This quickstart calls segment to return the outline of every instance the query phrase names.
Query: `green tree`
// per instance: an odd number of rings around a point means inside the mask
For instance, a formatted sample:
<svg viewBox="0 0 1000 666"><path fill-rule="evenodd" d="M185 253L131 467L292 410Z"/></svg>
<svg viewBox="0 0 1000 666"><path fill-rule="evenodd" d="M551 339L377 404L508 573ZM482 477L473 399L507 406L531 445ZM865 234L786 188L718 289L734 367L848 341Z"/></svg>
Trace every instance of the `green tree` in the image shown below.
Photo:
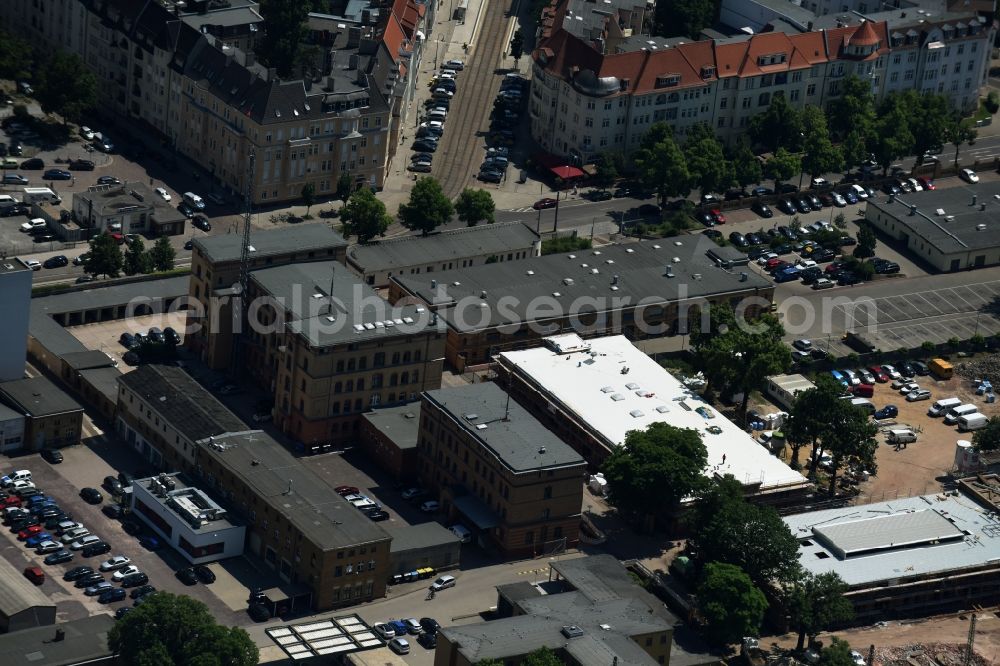
<svg viewBox="0 0 1000 666"><path fill-rule="evenodd" d="M695 430L678 428L662 422L651 424L645 431L635 430L627 432L623 446L616 448L604 463L604 472L609 484L610 502L623 512L635 516L645 516L655 512L669 512L676 508L683 498L691 495L703 486L705 479L703 471L707 464L707 452L700 435Z"/></svg>
<svg viewBox="0 0 1000 666"><path fill-rule="evenodd" d="M887 173L889 167L894 161L911 153L914 141L909 125L911 113L900 103L899 95L891 95L880 105L878 117L874 125L870 147L876 161L883 169L883 173Z"/></svg>
<svg viewBox="0 0 1000 666"><path fill-rule="evenodd" d="M455 209L459 219L471 227L484 220L490 224L494 223L495 204L490 193L482 189L465 188L459 196L455 204Z"/></svg>
<svg viewBox="0 0 1000 666"><path fill-rule="evenodd" d="M149 253L149 261L154 271L168 271L173 270L176 253L170 242L169 237L162 236L157 239Z"/></svg>
<svg viewBox="0 0 1000 666"><path fill-rule="evenodd" d="M547 647L543 647L527 654L521 663L525 666L564 666L563 662L557 656L554 651Z"/></svg>
<svg viewBox="0 0 1000 666"><path fill-rule="evenodd" d="M619 173L616 159L610 153L600 153L595 160L596 172L594 178L594 182L599 188L606 189L611 187L619 177Z"/></svg>
<svg viewBox="0 0 1000 666"><path fill-rule="evenodd" d="M370 188L364 187L351 194L341 211L341 218L343 222L343 233L348 236L357 235L359 243L363 244L368 242L377 236L383 236L391 223L391 216L387 213L384 203L376 198Z"/></svg>
<svg viewBox="0 0 1000 666"><path fill-rule="evenodd" d="M127 243L124 255L123 272L127 275L145 274L151 272L152 268L152 263L149 256L146 252L143 241L140 237L136 236Z"/></svg>
<svg viewBox="0 0 1000 666"><path fill-rule="evenodd" d="M790 464L795 469L799 468L799 450L806 445L816 448L823 434L828 410L839 398L844 388L826 372L816 376L814 387L798 393L790 410L787 422L783 429L792 452Z"/></svg>
<svg viewBox="0 0 1000 666"><path fill-rule="evenodd" d="M989 418L985 427L974 432L972 442L976 450L985 452L1000 449L1000 417L993 416Z"/></svg>
<svg viewBox="0 0 1000 666"><path fill-rule="evenodd" d="M834 145L831 140L826 117L821 108L816 106L808 105L802 109L801 113L804 135L802 165L805 172L814 177L828 173L840 171L843 165L843 158L840 149Z"/></svg>
<svg viewBox="0 0 1000 666"><path fill-rule="evenodd" d="M711 562L705 566L702 582L697 589L698 607L706 625L706 636L716 644L726 645L738 642L742 637L758 635L768 604L765 596L754 584L750 577L738 567L730 564Z"/></svg>
<svg viewBox="0 0 1000 666"><path fill-rule="evenodd" d="M573 235L550 238L542 241L541 248L541 256L560 253L583 250L592 248L592 239Z"/></svg>
<svg viewBox="0 0 1000 666"><path fill-rule="evenodd" d="M850 467L867 470L873 474L877 471L875 456L877 445L875 437L878 430L875 424L871 421L868 413L846 400L837 400L832 407L829 421L822 438L822 450L832 457L828 468L829 476L828 493L835 496L838 471ZM814 449L810 472L815 475L815 469L818 462L818 449Z"/></svg>
<svg viewBox="0 0 1000 666"><path fill-rule="evenodd" d="M798 571L799 543L774 508L748 503L744 498L742 484L729 474L712 482L701 495L689 519L691 533L690 542L698 556L700 562L720 562L737 566L749 576L758 587L767 588L776 580L783 581L795 577Z"/></svg>
<svg viewBox="0 0 1000 666"><path fill-rule="evenodd" d="M702 194L724 190L732 182L733 174L731 165L725 158L723 146L707 124L700 123L688 129L688 136L683 149L691 183L699 188Z"/></svg>
<svg viewBox="0 0 1000 666"><path fill-rule="evenodd" d="M853 255L858 258L867 258L875 256L875 250L877 243L877 237L873 229L867 225L861 225L856 235L858 243L853 252Z"/></svg>
<svg viewBox="0 0 1000 666"><path fill-rule="evenodd" d="M854 168L859 166L868 159L870 153L867 146L867 140L861 129L854 129L848 133L840 147L845 171L850 171Z"/></svg>
<svg viewBox="0 0 1000 666"><path fill-rule="evenodd" d="M404 227L413 230L419 230L425 236L436 228L449 222L454 212L454 207L448 197L444 195L440 183L432 177L426 177L418 180L411 191L409 202L400 205L398 215Z"/></svg>
<svg viewBox="0 0 1000 666"><path fill-rule="evenodd" d="M669 196L686 196L690 190L690 176L684 154L674 140L671 127L663 123L655 123L643 138L640 148L633 155L633 162L638 178L643 185L657 193L661 205L665 205Z"/></svg>
<svg viewBox="0 0 1000 666"><path fill-rule="evenodd" d="M836 637L832 637L831 644L825 647L821 650L819 660L816 666L853 666L855 662L851 654L851 648L849 643Z"/></svg>
<svg viewBox="0 0 1000 666"><path fill-rule="evenodd" d="M714 23L718 15L718 4L713 0L672 0L668 2L657 3L654 22L655 28L655 34L665 37L687 37L695 40L704 28L709 27Z"/></svg>
<svg viewBox="0 0 1000 666"><path fill-rule="evenodd" d="M35 96L44 111L61 115L64 121L79 121L85 113L97 105L97 80L95 76L78 55L56 50L41 64L35 88Z"/></svg>
<svg viewBox="0 0 1000 666"><path fill-rule="evenodd" d="M146 598L143 604L114 624L108 635L108 646L117 653L120 663L156 666L250 666L258 663L259 651L244 629L218 625L205 604L186 596L159 591Z"/></svg>
<svg viewBox="0 0 1000 666"><path fill-rule="evenodd" d="M948 98L944 95L926 93L920 94L915 90L911 89L899 94L902 99L902 104L910 113L909 126L913 138L912 151L917 157L917 164L922 163L925 152L936 150L948 139L948 131L953 113Z"/></svg>
<svg viewBox="0 0 1000 666"><path fill-rule="evenodd" d="M0 31L0 78L14 80L21 80L29 77L33 65L31 43L7 31Z"/></svg>
<svg viewBox="0 0 1000 666"><path fill-rule="evenodd" d="M793 629L798 633L797 650L804 649L806 637L812 638L821 632L829 629L837 624L848 621L854 617L854 606L845 595L848 590L847 585L836 572L827 572L816 575L809 572L800 572L785 589L786 601L786 609L791 620Z"/></svg>
<svg viewBox="0 0 1000 666"><path fill-rule="evenodd" d="M306 214L308 215L312 205L316 204L316 189L314 183L306 183L302 188L300 194L303 203L307 208Z"/></svg>
<svg viewBox="0 0 1000 666"><path fill-rule="evenodd" d="M89 274L96 276L117 277L122 270L124 261L122 250L115 239L110 234L104 233L96 236L89 241L90 247L87 260L84 265L84 270Z"/></svg>
<svg viewBox="0 0 1000 666"><path fill-rule="evenodd" d="M791 105L783 95L774 95L767 110L751 118L749 126L749 134L756 144L766 147L769 152L776 152L780 147L790 152L798 152L801 146L804 130L802 114L799 110Z"/></svg>
<svg viewBox="0 0 1000 666"><path fill-rule="evenodd" d="M844 139L852 132L858 133L863 139L871 135L875 118L875 102L870 81L853 75L846 78L841 84L842 94L830 101L827 107L827 116L830 130L836 138Z"/></svg>
<svg viewBox="0 0 1000 666"><path fill-rule="evenodd" d="M763 177L763 171L760 160L753 152L748 142L741 138L737 143L730 156L730 161L732 165L734 180L741 187L746 187L752 184L760 183Z"/></svg>
<svg viewBox="0 0 1000 666"><path fill-rule="evenodd" d="M515 67L517 67L519 63L519 59L523 56L523 50L524 42L522 33L520 29L516 29L513 34L509 46L509 54L515 61Z"/></svg>
<svg viewBox="0 0 1000 666"><path fill-rule="evenodd" d="M954 164L956 168L958 167L959 153L962 143L966 143L970 146L974 145L978 134L977 130L972 127L964 121L958 113L952 117L946 131L946 138L955 147L954 160Z"/></svg>
<svg viewBox="0 0 1000 666"><path fill-rule="evenodd" d="M797 174L801 173L802 168L800 156L783 148L779 148L766 163L766 168L768 175L774 180L776 192L780 183L788 180Z"/></svg>
<svg viewBox="0 0 1000 666"><path fill-rule="evenodd" d="M745 416L750 393L755 390L763 390L766 383L766 377L784 372L791 366L791 353L782 340L785 330L776 317L767 312L753 321L741 315L739 320L730 306L714 306L710 313L710 331L695 330L690 338L696 351L699 365L711 383L725 387L734 392L741 392L743 396L739 411L741 417Z"/></svg>
<svg viewBox="0 0 1000 666"><path fill-rule="evenodd" d="M354 182L349 172L342 172L338 179L336 187L336 195L345 205L354 190Z"/></svg>
<svg viewBox="0 0 1000 666"><path fill-rule="evenodd" d="M300 0L261 0L261 12L266 27L264 36L258 48L260 60L276 70L279 77L288 77L292 75L296 64L299 60L299 52L307 38L306 21L310 6Z"/></svg>

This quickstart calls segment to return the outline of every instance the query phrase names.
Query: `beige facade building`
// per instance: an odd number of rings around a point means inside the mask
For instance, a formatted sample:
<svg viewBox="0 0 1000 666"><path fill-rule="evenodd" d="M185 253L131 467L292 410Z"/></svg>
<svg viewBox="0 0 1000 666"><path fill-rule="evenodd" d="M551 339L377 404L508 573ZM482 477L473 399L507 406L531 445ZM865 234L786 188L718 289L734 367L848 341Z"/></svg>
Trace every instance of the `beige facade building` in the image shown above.
<svg viewBox="0 0 1000 666"><path fill-rule="evenodd" d="M533 556L572 547L578 542L586 462L579 454L553 434L494 383L480 383L426 392L422 402L418 446L420 480L442 504L442 511L471 531L482 545L496 549L506 556Z"/></svg>

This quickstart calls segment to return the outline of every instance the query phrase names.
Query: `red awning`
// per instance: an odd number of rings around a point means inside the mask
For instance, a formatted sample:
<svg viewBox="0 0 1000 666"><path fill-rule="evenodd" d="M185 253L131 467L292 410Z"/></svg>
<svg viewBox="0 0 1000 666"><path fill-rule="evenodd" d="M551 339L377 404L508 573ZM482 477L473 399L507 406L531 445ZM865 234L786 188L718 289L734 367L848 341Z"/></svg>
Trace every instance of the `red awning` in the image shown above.
<svg viewBox="0 0 1000 666"><path fill-rule="evenodd" d="M581 178L585 176L585 173L580 169L576 167L567 165L557 166L550 167L550 171L556 176L564 180L568 180L576 178Z"/></svg>

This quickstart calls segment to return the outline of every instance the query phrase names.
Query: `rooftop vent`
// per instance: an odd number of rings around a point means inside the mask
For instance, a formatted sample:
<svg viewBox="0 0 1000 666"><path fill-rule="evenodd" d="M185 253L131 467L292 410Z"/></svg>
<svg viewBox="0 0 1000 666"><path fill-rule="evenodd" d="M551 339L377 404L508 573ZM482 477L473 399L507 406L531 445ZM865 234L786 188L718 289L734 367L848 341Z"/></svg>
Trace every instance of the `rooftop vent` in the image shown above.
<svg viewBox="0 0 1000 666"><path fill-rule="evenodd" d="M655 249L661 249L661 246L658 244L654 244L651 246Z"/></svg>
<svg viewBox="0 0 1000 666"><path fill-rule="evenodd" d="M637 409L635 410L630 411L630 415L635 418L640 418L644 416L644 414L642 410Z"/></svg>
<svg viewBox="0 0 1000 666"><path fill-rule="evenodd" d="M748 279L748 275L745 271L740 273L739 281L742 282L746 282Z"/></svg>
<svg viewBox="0 0 1000 666"><path fill-rule="evenodd" d="M561 627L561 633L567 638L574 638L578 637L583 636L585 632L579 627L575 625L569 625Z"/></svg>
<svg viewBox="0 0 1000 666"><path fill-rule="evenodd" d="M480 423L475 425L476 430L483 430L487 429L488 425L484 423Z"/></svg>
<svg viewBox="0 0 1000 666"><path fill-rule="evenodd" d="M944 218L946 222L953 222L955 218L954 215L948 215Z"/></svg>
<svg viewBox="0 0 1000 666"><path fill-rule="evenodd" d="M985 231L987 227L987 225L985 224L978 224L977 227L977 231Z"/></svg>
<svg viewBox="0 0 1000 666"><path fill-rule="evenodd" d="M695 280L700 280L702 279L702 275L700 273L696 273L692 275L692 278Z"/></svg>
<svg viewBox="0 0 1000 666"><path fill-rule="evenodd" d="M431 289L436 289L437 287L437 280L432 279L431 282Z"/></svg>
<svg viewBox="0 0 1000 666"><path fill-rule="evenodd" d="M486 290L482 290L480 293L480 298L482 299L486 299L487 297L487 292Z"/></svg>
<svg viewBox="0 0 1000 666"><path fill-rule="evenodd" d="M535 272L532 270L527 270L526 273L527 276L531 276L535 275Z"/></svg>
<svg viewBox="0 0 1000 666"><path fill-rule="evenodd" d="M560 297L562 293L558 292L552 292L552 296L556 298Z"/></svg>
<svg viewBox="0 0 1000 666"><path fill-rule="evenodd" d="M540 446L538 449L538 453L541 454L547 453L546 452L546 447L544 446Z"/></svg>
<svg viewBox="0 0 1000 666"><path fill-rule="evenodd" d="M573 284L574 282L573 278L565 277L562 281L564 285L569 286Z"/></svg>

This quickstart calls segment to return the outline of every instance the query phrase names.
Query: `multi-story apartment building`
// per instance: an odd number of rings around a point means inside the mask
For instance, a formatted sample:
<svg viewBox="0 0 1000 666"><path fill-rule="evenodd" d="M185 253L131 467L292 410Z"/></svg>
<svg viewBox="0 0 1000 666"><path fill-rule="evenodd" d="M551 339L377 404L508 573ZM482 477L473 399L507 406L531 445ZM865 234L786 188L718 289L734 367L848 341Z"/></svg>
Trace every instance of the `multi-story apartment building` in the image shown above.
<svg viewBox="0 0 1000 666"><path fill-rule="evenodd" d="M441 501L443 512L465 524L483 544L495 548L505 555L531 555L575 545L578 540L583 486L586 463L580 455L550 431L494 383L481 383L425 392L420 412L418 448L420 481Z"/></svg>
<svg viewBox="0 0 1000 666"><path fill-rule="evenodd" d="M0 4L0 16L10 26L79 54L98 77L102 111L110 124L116 115L134 118L156 131L164 142L208 170L215 184L241 195L245 190L249 154L258 155L253 189L254 203L298 200L305 185L311 184L320 196L331 196L341 175L349 172L357 185L381 189L398 134L402 97L413 92L410 57L420 39L417 33L423 16L415 0L397 0L390 12L367 11L363 25L339 24L323 33L324 56L306 79L280 80L274 71L257 64L253 51L266 28L253 0L173 2L130 2L126 0L61 0L38 7L38 0L16 0Z"/></svg>
<svg viewBox="0 0 1000 666"><path fill-rule="evenodd" d="M795 105L826 105L840 93L843 78L854 75L869 81L878 100L893 90L912 89L947 94L956 108L974 109L988 70L989 52L996 29L973 9L893 10L865 16L853 13L814 17L801 7L777 0L727 0L726 8L741 3L769 8L763 32L695 41L679 38L664 39L638 33L629 27L633 0L619 0L599 8L584 0L557 0L549 9L539 46L533 53L533 83L529 106L533 136L545 150L583 163L608 150L632 152L653 123L667 122L681 140L694 124L706 123L727 143L742 135L753 116L764 111L775 96L782 95Z"/></svg>
<svg viewBox="0 0 1000 666"><path fill-rule="evenodd" d="M228 511L239 516L246 530L246 547L287 582L302 588L288 600L289 610L322 610L369 601L384 596L389 567L391 536L333 491L333 488L264 432L251 430L186 373L178 368L148 365L120 377L116 427L129 443L146 452L151 462L164 471L184 471Z"/></svg>

